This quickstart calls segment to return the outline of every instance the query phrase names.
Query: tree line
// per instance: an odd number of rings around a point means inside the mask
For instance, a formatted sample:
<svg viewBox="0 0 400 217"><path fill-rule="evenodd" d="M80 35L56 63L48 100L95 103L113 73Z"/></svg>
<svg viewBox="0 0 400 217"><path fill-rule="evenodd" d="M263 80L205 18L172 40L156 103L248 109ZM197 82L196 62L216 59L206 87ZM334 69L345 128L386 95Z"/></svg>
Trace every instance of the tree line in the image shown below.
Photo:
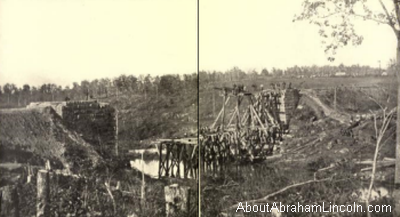
<svg viewBox="0 0 400 217"><path fill-rule="evenodd" d="M71 100L78 100L99 99L111 97L117 97L121 94L138 94L142 95L146 98L158 97L159 95L170 96L177 95L183 91L188 94L197 90L197 73L192 74L155 76L147 75L148 76L141 75L137 77L133 75L121 75L113 79L107 78L95 79L91 81L85 80L79 82L73 82L72 86L68 85L64 87L53 83L47 83L37 86L25 84L20 87L12 83L7 83L0 87L0 107L4 108L23 107L27 105L31 102L58 101Z"/></svg>
<svg viewBox="0 0 400 217"><path fill-rule="evenodd" d="M334 76L338 72L345 72L349 76L368 76L381 75L384 70L390 73L388 74L393 74L391 69L393 68L393 64L389 64L388 69L376 68L369 66L364 66L356 65L346 66L342 64L336 66L315 66L317 65L309 66L297 66L289 67L285 69L273 68L269 70L265 68L260 71L257 71L254 69L246 72L239 68L235 67L224 72L218 71L200 71L199 73L200 85L205 84L222 81L236 81L246 79L256 79L262 77L307 77Z"/></svg>

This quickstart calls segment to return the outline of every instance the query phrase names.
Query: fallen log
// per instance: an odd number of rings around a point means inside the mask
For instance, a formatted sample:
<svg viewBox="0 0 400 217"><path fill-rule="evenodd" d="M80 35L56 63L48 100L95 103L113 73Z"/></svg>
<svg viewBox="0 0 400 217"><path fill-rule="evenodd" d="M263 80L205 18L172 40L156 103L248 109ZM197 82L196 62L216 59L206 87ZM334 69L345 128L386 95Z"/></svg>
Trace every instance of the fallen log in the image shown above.
<svg viewBox="0 0 400 217"><path fill-rule="evenodd" d="M395 164L395 162L390 162L390 164L377 165L376 168L380 168L394 166ZM362 169L361 168L361 172L372 170L373 167L367 167Z"/></svg>
<svg viewBox="0 0 400 217"><path fill-rule="evenodd" d="M395 164L395 161L383 160L385 161L379 161L375 162L377 163L377 165L389 166ZM362 161L360 162L355 162L355 164L360 165L372 165L373 163L373 161Z"/></svg>

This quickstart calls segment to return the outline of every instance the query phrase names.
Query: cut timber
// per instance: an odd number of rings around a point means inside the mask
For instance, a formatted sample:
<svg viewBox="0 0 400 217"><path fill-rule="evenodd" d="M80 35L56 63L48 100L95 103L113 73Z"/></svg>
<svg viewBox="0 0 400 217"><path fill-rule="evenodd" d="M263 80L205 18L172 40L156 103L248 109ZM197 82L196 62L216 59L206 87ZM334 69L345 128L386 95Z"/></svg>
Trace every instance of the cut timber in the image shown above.
<svg viewBox="0 0 400 217"><path fill-rule="evenodd" d="M267 155L266 160L273 160L278 159L282 157L282 154L275 154L277 155L268 156Z"/></svg>
<svg viewBox="0 0 400 217"><path fill-rule="evenodd" d="M377 161L377 165L389 165L387 166L393 165L395 164L395 160L385 160L381 161ZM367 160L365 161L355 162L355 164L362 165L372 165L373 163L373 161L371 160Z"/></svg>
<svg viewBox="0 0 400 217"><path fill-rule="evenodd" d="M15 186L5 186L1 188L0 189L1 195L1 199L0 216L3 217L19 217L19 205L17 189Z"/></svg>
<svg viewBox="0 0 400 217"><path fill-rule="evenodd" d="M39 170L37 174L37 199L36 210L37 208L36 216L39 217L49 217L50 215L50 209L49 211L50 205L50 179L49 172L45 170Z"/></svg>
<svg viewBox="0 0 400 217"><path fill-rule="evenodd" d="M185 144L196 145L198 144L197 138L195 137L191 138L187 138L177 139L159 139L156 141L156 145L157 143L168 142L172 142Z"/></svg>
<svg viewBox="0 0 400 217"><path fill-rule="evenodd" d="M185 213L189 211L189 203L190 205L189 196L190 188L187 186L180 186L177 184L171 184L173 185L165 186L164 190L165 194L166 210L166 216L174 216L178 213Z"/></svg>
<svg viewBox="0 0 400 217"><path fill-rule="evenodd" d="M377 166L377 168L387 167L394 166L395 164L395 159L389 158L384 158L384 160L382 161L378 161L376 162ZM373 161L362 161L360 162L356 162L356 164L365 165L372 165L373 163ZM361 171L365 171L372 170L373 167L369 167L361 169Z"/></svg>

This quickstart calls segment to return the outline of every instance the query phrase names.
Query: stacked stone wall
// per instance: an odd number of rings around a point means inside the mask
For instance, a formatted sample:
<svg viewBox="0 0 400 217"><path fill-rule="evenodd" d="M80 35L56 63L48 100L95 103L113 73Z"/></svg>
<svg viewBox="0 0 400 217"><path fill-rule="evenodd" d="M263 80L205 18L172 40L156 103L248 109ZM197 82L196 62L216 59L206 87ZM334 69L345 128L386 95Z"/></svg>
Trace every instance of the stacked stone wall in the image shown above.
<svg viewBox="0 0 400 217"><path fill-rule="evenodd" d="M107 104L102 104L95 101L74 101L72 102L67 102L62 111L64 123L66 127L79 133L84 140L93 145L98 152L105 155L113 153L114 148L117 141L116 134L116 110L111 106Z"/></svg>

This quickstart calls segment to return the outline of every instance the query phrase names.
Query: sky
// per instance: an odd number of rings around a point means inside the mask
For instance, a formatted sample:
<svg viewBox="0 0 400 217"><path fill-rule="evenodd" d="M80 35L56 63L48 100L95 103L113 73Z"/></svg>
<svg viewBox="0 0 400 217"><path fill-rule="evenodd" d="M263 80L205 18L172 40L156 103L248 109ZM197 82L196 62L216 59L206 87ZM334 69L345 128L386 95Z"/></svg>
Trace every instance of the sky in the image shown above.
<svg viewBox="0 0 400 217"><path fill-rule="evenodd" d="M306 22L292 22L294 15L301 11L301 0L281 0L277 1L257 0L200 0L199 29L199 57L197 57L197 0L191 0L0 0L0 85L10 82L21 86L26 83L37 86L46 83L55 83L62 86L71 85L73 81L92 80L106 77L111 78L124 74L143 75L181 74L197 72L197 58L199 58L200 70L214 71L226 71L236 66L246 71L288 67L296 65L338 65L342 63L346 65L358 64L378 67L380 60L383 68L395 54L396 39L389 27L368 22L359 22L356 28L364 37L363 45L356 47L349 47L339 50L335 62L328 62L317 29Z"/></svg>
<svg viewBox="0 0 400 217"><path fill-rule="evenodd" d="M355 21L356 30L365 37L362 45L338 50L335 62L329 62L325 54L317 28L307 22L292 22L295 15L302 11L301 0L281 0L277 1L257 0L200 0L200 58L199 56L200 70L211 71L215 70L224 72L236 66L247 72L254 69L259 72L264 68L270 69L274 67L283 69L295 65L301 66L314 65L338 65L342 63L346 65L358 64L378 67L381 60L381 67L385 67L391 58L395 58L396 39L390 27L382 25L379 26L371 22ZM371 5L372 9L379 11L381 5Z"/></svg>
<svg viewBox="0 0 400 217"><path fill-rule="evenodd" d="M149 74L154 75L195 73L197 69L197 0L48 0L0 0L0 85L11 82L21 86L26 83L37 85L45 83L54 83L65 86L70 85L75 81L79 82L85 79L92 80L106 77L111 78L124 74L132 74L136 76Z"/></svg>

